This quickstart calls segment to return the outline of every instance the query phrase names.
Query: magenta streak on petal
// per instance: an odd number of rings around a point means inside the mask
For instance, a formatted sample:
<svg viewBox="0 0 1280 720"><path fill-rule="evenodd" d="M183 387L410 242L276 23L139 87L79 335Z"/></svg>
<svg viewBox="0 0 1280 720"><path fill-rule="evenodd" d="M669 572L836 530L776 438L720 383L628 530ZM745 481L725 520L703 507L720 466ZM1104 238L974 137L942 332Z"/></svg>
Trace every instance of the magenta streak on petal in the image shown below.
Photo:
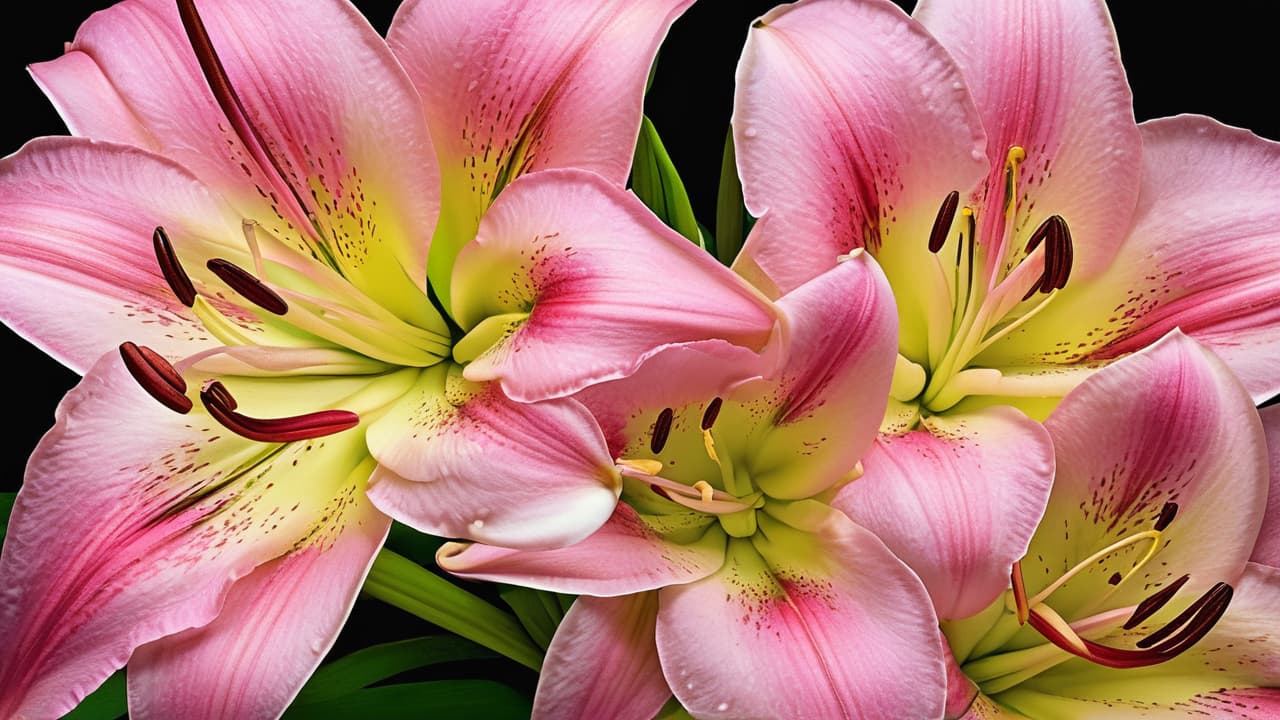
<svg viewBox="0 0 1280 720"><path fill-rule="evenodd" d="M224 426L241 436L255 441L283 443L316 438L338 433L356 426L359 422L359 416L353 412L342 410L328 410L284 418L266 419L252 418L234 411L234 401L225 387L219 381L213 381L200 391L201 399L211 416Z"/></svg>
<svg viewBox="0 0 1280 720"><path fill-rule="evenodd" d="M207 261L207 267L211 271L230 287L255 305L276 315L284 315L288 310L288 305L284 299L247 271L224 259L217 258Z"/></svg>
<svg viewBox="0 0 1280 720"><path fill-rule="evenodd" d="M125 366L129 373L148 394L167 408L182 414L189 412L193 406L192 401L185 396L186 383L178 372L161 356L148 348L126 341L118 347Z"/></svg>
<svg viewBox="0 0 1280 720"><path fill-rule="evenodd" d="M193 306L197 293L189 277L183 268L178 258L166 231L162 226L156 226L153 235L153 246L159 267L171 290L180 302L189 307Z"/></svg>

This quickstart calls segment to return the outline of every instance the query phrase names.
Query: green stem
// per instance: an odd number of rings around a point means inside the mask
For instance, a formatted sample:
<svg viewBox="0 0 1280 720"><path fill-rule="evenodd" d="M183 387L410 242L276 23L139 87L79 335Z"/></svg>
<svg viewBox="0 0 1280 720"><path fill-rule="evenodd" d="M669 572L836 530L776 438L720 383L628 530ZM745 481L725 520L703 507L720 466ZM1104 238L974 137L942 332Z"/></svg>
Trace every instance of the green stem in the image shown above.
<svg viewBox="0 0 1280 720"><path fill-rule="evenodd" d="M487 602L411 561L387 549L379 551L362 590L370 595L458 635L497 652L535 671L540 669L543 655L516 619Z"/></svg>

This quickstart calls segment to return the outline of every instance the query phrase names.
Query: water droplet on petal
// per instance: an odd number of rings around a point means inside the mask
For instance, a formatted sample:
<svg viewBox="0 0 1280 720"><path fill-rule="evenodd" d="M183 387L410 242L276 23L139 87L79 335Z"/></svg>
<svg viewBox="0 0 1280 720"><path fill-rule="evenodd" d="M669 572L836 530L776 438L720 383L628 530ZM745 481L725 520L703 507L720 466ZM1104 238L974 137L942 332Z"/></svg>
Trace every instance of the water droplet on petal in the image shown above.
<svg viewBox="0 0 1280 720"><path fill-rule="evenodd" d="M717 711L722 712L726 712L729 708L729 704L726 702L722 702L717 705Z"/></svg>
<svg viewBox="0 0 1280 720"><path fill-rule="evenodd" d="M754 138L757 134L757 130L753 127L748 127L744 129L744 136L748 138Z"/></svg>
<svg viewBox="0 0 1280 720"><path fill-rule="evenodd" d="M974 149L971 154L974 160L978 161L982 161L986 159L985 153L979 149Z"/></svg>
<svg viewBox="0 0 1280 720"><path fill-rule="evenodd" d="M470 525L473 530L479 530L483 528L485 524L483 520L477 519L472 521Z"/></svg>
<svg viewBox="0 0 1280 720"><path fill-rule="evenodd" d="M473 80L468 83L467 90L469 92L474 91L478 85L478 81Z"/></svg>
<svg viewBox="0 0 1280 720"><path fill-rule="evenodd" d="M460 60L459 61L455 61L453 64L453 68L456 69L461 69L464 67L464 63Z"/></svg>

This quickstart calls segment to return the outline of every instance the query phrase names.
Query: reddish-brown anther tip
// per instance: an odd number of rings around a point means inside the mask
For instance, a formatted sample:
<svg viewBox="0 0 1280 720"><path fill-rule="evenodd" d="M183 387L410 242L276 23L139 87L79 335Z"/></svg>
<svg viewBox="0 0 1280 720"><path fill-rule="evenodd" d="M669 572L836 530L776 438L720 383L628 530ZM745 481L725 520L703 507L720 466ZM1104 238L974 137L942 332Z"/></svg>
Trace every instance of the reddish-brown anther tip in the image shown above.
<svg viewBox="0 0 1280 720"><path fill-rule="evenodd" d="M1166 529L1175 518L1179 507L1175 502L1166 502L1162 507L1154 525L1155 531L1162 531Z"/></svg>
<svg viewBox="0 0 1280 720"><path fill-rule="evenodd" d="M158 225L153 232L153 249L161 273L172 292L182 304L191 307L194 303L197 293L190 279L178 259L166 230Z"/></svg>
<svg viewBox="0 0 1280 720"><path fill-rule="evenodd" d="M260 308L277 315L284 315L288 310L288 303L279 295L246 270L224 259L216 258L208 261L206 267L236 292Z"/></svg>
<svg viewBox="0 0 1280 720"><path fill-rule="evenodd" d="M262 442L281 443L318 438L342 432L358 425L360 417L355 413L343 410L327 410L290 417L267 419L253 418L235 411L235 401L228 390L220 382L214 381L205 385L199 396L211 416L226 428L245 438Z"/></svg>
<svg viewBox="0 0 1280 720"><path fill-rule="evenodd" d="M672 408L664 408L659 414L654 424L653 432L650 439L650 450L655 455L661 452L664 448L668 438L673 420L674 412Z"/></svg>
<svg viewBox="0 0 1280 720"><path fill-rule="evenodd" d="M953 189L944 199L932 226L927 247L931 253L937 254L944 245L949 234L958 208L959 192Z"/></svg>
<svg viewBox="0 0 1280 720"><path fill-rule="evenodd" d="M1233 591L1230 585L1220 582L1203 594L1191 605L1171 621L1137 642L1137 646L1144 649L1153 648L1180 629L1179 637L1183 637L1187 632L1198 629L1202 636L1212 626L1200 628L1204 623L1202 616L1211 617L1215 615L1221 616L1217 606L1222 603L1225 612L1225 604L1229 602ZM1216 623L1216 616L1212 622Z"/></svg>
<svg viewBox="0 0 1280 720"><path fill-rule="evenodd" d="M1136 627L1167 604L1188 580L1190 575L1183 575L1165 587L1149 596L1140 603L1123 626L1124 630Z"/></svg>
<svg viewBox="0 0 1280 720"><path fill-rule="evenodd" d="M707 406L702 417L700 426L702 430L708 430L713 427L717 419L723 403L722 398L716 396Z"/></svg>
<svg viewBox="0 0 1280 720"><path fill-rule="evenodd" d="M193 406L192 401L184 395L186 384L178 372L161 356L148 348L142 347L130 342L121 343L119 350L126 369L139 385L154 399L169 409L182 414L189 412Z"/></svg>

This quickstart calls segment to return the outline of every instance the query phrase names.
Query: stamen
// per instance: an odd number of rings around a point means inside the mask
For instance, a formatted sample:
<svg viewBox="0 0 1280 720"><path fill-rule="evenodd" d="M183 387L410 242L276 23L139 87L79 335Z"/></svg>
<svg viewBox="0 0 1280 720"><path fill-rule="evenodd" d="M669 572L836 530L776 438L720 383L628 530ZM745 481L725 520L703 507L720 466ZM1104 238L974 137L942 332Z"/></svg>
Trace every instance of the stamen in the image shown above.
<svg viewBox="0 0 1280 720"><path fill-rule="evenodd" d="M710 430L714 425L718 417L722 404L722 399L716 396L708 405L705 410L702 418L700 427L704 431Z"/></svg>
<svg viewBox="0 0 1280 720"><path fill-rule="evenodd" d="M944 245L949 234L958 208L959 192L953 189L945 198L939 210L932 227L929 238L928 248L931 253L937 254Z"/></svg>
<svg viewBox="0 0 1280 720"><path fill-rule="evenodd" d="M186 384L180 374L161 356L148 348L129 342L120 344L119 350L126 368L130 374L150 396L169 409L182 414L189 412L193 406L192 401L185 396Z"/></svg>
<svg viewBox="0 0 1280 720"><path fill-rule="evenodd" d="M153 248L160 270L170 289L180 302L189 308L193 305L197 294L192 282L179 261L167 233L163 227L157 225L153 234Z"/></svg>
<svg viewBox="0 0 1280 720"><path fill-rule="evenodd" d="M1157 612L1166 605L1189 579L1189 575L1185 574L1167 586L1149 596L1138 605L1122 627L1127 630L1137 626Z"/></svg>
<svg viewBox="0 0 1280 720"><path fill-rule="evenodd" d="M207 262L207 268L235 291L260 308L277 315L284 315L288 310L288 305L283 298L247 271L225 259L215 258Z"/></svg>
<svg viewBox="0 0 1280 720"><path fill-rule="evenodd" d="M1026 158L1025 150L1021 147L1015 145L1010 148L1007 154L1005 170L1005 189L1003 209L1007 212L1011 207L1017 193L1018 167Z"/></svg>
<svg viewBox="0 0 1280 720"><path fill-rule="evenodd" d="M710 484L701 480L696 482L691 486L694 490L698 491L703 502L711 502L715 495L714 489Z"/></svg>
<svg viewBox="0 0 1280 720"><path fill-rule="evenodd" d="M655 455L661 452L664 448L669 436L674 415L673 409L668 407L663 409L659 414L654 424L653 432L650 439L650 450Z"/></svg>
<svg viewBox="0 0 1280 720"><path fill-rule="evenodd" d="M1034 251L1052 232L1053 216L1044 220L1036 229L1032 234L1028 241L1024 252L1028 255Z"/></svg>
<svg viewBox="0 0 1280 720"><path fill-rule="evenodd" d="M1060 273L1053 287L1060 290L1065 287L1070 276L1073 264L1073 245L1069 228L1065 220L1059 215L1055 215L1057 223L1061 246L1061 268Z"/></svg>
<svg viewBox="0 0 1280 720"><path fill-rule="evenodd" d="M359 415L343 410L328 410L285 418L263 419L249 417L234 411L234 405L229 392L219 381L211 381L202 389L200 397L210 415L225 427L243 437L262 442L282 443L328 436L353 428L359 423Z"/></svg>
<svg viewBox="0 0 1280 720"><path fill-rule="evenodd" d="M1028 600L1026 591L1024 578L1021 571L1020 564L1020 560L1013 563L1011 574L1011 583L1016 609L1016 615L1019 626L1023 625L1027 622L1029 614Z"/></svg>
<svg viewBox="0 0 1280 720"><path fill-rule="evenodd" d="M1158 531L1164 531L1169 525L1175 519L1178 509L1177 503L1171 502L1166 502L1163 506L1153 528Z"/></svg>
<svg viewBox="0 0 1280 720"><path fill-rule="evenodd" d="M1228 592L1232 589L1225 583L1219 582L1201 596L1171 621L1142 639L1135 644L1140 648L1147 649L1158 644L1201 613L1212 602L1220 602L1215 597L1223 592L1224 587ZM1125 627L1128 629L1128 622Z"/></svg>
<svg viewBox="0 0 1280 720"><path fill-rule="evenodd" d="M663 466L661 462L655 460L618 458L615 462L621 466L636 470L642 473L650 475L656 475L661 471Z"/></svg>

